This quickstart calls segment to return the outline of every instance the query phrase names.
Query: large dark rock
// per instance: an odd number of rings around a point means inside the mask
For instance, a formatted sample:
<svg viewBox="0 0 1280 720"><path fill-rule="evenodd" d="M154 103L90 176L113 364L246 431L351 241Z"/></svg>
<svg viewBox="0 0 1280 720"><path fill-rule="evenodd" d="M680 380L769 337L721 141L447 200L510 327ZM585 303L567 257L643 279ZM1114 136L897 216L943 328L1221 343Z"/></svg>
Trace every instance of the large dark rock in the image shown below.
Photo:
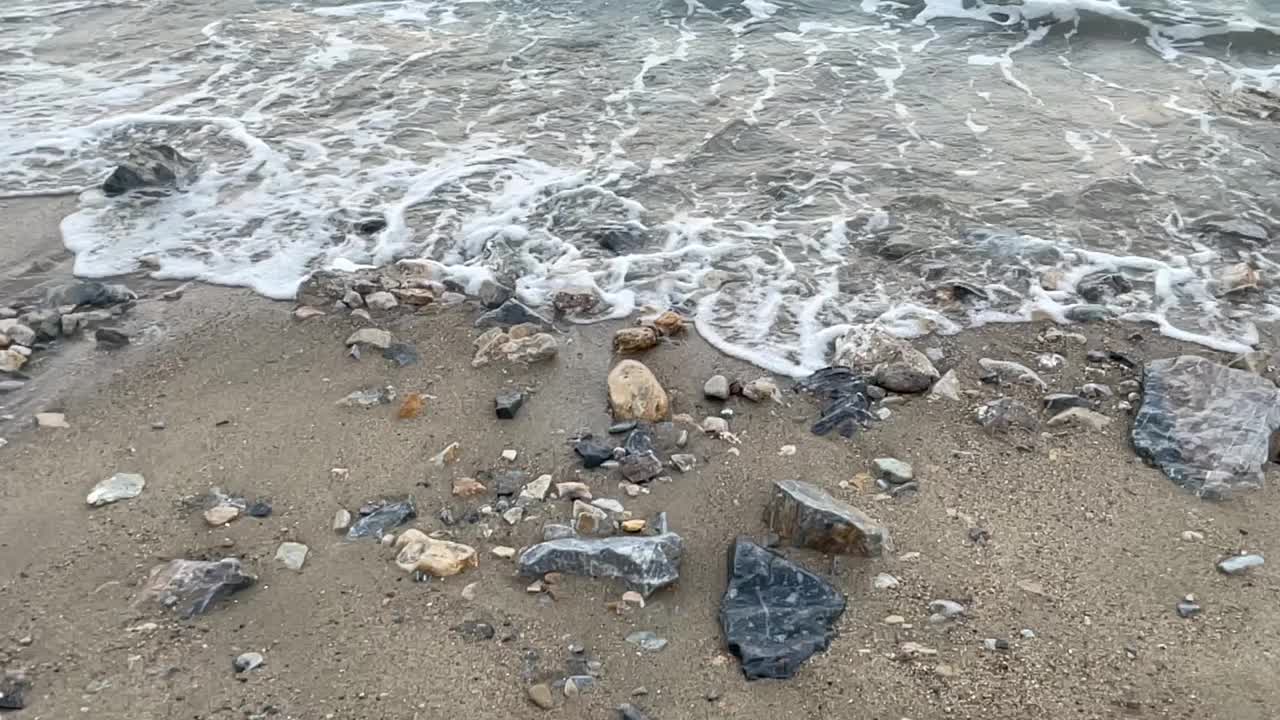
<svg viewBox="0 0 1280 720"><path fill-rule="evenodd" d="M592 577L604 577L622 580L628 587L646 596L678 580L683 549L682 537L665 529L665 518L656 523L661 532L652 536L620 536L600 538L562 538L535 544L523 552L517 560L519 572L527 576L540 576L553 572Z"/></svg>
<svg viewBox="0 0 1280 720"><path fill-rule="evenodd" d="M613 458L613 447L587 436L581 439L574 445L574 451L582 459L584 468L594 468Z"/></svg>
<svg viewBox="0 0 1280 720"><path fill-rule="evenodd" d="M887 530L855 508L832 497L816 486L798 481L775 481L773 492L765 513L765 518L769 528L794 546L811 548L822 552L845 554L857 552L870 557L879 557L890 543Z"/></svg>
<svg viewBox="0 0 1280 720"><path fill-rule="evenodd" d="M800 665L816 652L825 650L836 633L834 625L846 608L846 600L840 592L820 577L779 555L743 538L738 538L732 548L729 559L729 582L721 603L720 622L729 651L740 659L743 673L748 680L764 678L786 679L794 675Z"/></svg>
<svg viewBox="0 0 1280 720"><path fill-rule="evenodd" d="M183 156L171 146L158 144L141 146L131 151L125 162L118 166L104 182L102 188L106 196L116 196L135 190L144 189L167 190L180 189L195 178L198 164Z"/></svg>
<svg viewBox="0 0 1280 720"><path fill-rule="evenodd" d="M1142 403L1135 417L1131 438L1137 454L1161 469L1170 479L1203 497L1226 498L1234 488L1260 488L1263 481L1262 465L1270 459L1271 444L1280 425L1280 396L1274 383L1250 372L1231 369L1195 355L1152 361L1145 366Z"/></svg>
<svg viewBox="0 0 1280 720"><path fill-rule="evenodd" d="M822 402L819 420L810 428L814 434L825 435L835 428L843 437L851 437L860 426L864 427L877 418L869 411L872 401L868 394L868 386L864 378L848 367L835 366L821 369L796 384L795 391L811 393Z"/></svg>
<svg viewBox="0 0 1280 720"><path fill-rule="evenodd" d="M373 538L377 540L394 528L416 516L416 507L412 496L408 496L403 501L374 503L367 508L362 508L362 515L347 532L347 539Z"/></svg>

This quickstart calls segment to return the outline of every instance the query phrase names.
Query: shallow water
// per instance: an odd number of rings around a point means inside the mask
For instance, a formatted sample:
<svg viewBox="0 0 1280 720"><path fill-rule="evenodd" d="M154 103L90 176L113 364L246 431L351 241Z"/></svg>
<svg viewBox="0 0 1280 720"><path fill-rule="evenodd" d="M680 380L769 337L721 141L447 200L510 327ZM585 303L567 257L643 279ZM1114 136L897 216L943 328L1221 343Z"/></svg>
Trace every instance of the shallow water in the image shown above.
<svg viewBox="0 0 1280 720"><path fill-rule="evenodd" d="M144 256L161 264L157 275L247 286L271 297L290 297L308 272L337 263L378 265L420 255L440 260L463 283L505 277L533 304L561 287L596 286L615 317L649 306L675 306L695 315L700 332L721 348L781 373L798 374L825 365L831 339L850 325L879 321L907 336L1044 317L1065 321L1072 307L1100 297L1114 314L1222 349L1239 351L1258 341L1257 325L1280 316L1280 290L1267 286L1280 262L1268 239L1280 230L1280 94L1280 10L1258 2L1081 0L1000 5L969 0L900 3L757 0L632 2L401 0L297 3L239 0L10 0L0 11L0 90L11 106L0 118L0 181L5 195L87 190L62 229L80 275L99 276L135 271ZM201 175L188 190L161 198L105 198L94 189L134 142L165 141L201 163ZM1244 261L1265 281L1260 291L1222 295L1216 274ZM356 232L355 221L380 215L388 227L373 237ZM1098 272L1122 273L1119 293L1098 292Z"/></svg>

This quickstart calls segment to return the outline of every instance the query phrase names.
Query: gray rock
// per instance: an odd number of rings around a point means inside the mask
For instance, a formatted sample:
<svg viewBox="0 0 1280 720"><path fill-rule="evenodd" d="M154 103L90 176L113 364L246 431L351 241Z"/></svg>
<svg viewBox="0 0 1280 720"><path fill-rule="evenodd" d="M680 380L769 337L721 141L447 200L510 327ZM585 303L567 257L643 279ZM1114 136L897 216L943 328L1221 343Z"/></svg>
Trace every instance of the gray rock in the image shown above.
<svg viewBox="0 0 1280 720"><path fill-rule="evenodd" d="M931 396L953 401L960 401L960 388L958 378L954 370L950 370L932 385Z"/></svg>
<svg viewBox="0 0 1280 720"><path fill-rule="evenodd" d="M653 452L649 451L641 454L628 454L621 460L620 471L625 478L634 483L645 483L657 476L662 472L663 467L662 463Z"/></svg>
<svg viewBox="0 0 1280 720"><path fill-rule="evenodd" d="M929 611L931 615L929 619L931 623L938 623L953 619L964 614L966 610L962 604L949 600L935 600L929 603Z"/></svg>
<svg viewBox="0 0 1280 720"><path fill-rule="evenodd" d="M618 705L615 709L619 720L649 720L647 715L630 703L625 703ZM638 693L633 690L632 695L642 695L647 694L647 691L643 693Z"/></svg>
<svg viewBox="0 0 1280 720"><path fill-rule="evenodd" d="M637 427L637 421L633 420L629 420L611 424L607 431L610 434L618 434L629 433Z"/></svg>
<svg viewBox="0 0 1280 720"><path fill-rule="evenodd" d="M730 396L730 384L727 378L722 375L714 375L704 383L704 395L709 398L723 400L727 400Z"/></svg>
<svg viewBox="0 0 1280 720"><path fill-rule="evenodd" d="M87 496L86 501L90 506L98 507L126 499L130 499L140 495L146 484L145 479L142 475L127 473L116 473L111 477L98 483Z"/></svg>
<svg viewBox="0 0 1280 720"><path fill-rule="evenodd" d="M870 371L874 378L875 385L897 392L913 393L926 391L941 376L927 356L913 347L910 343L892 335L884 328L873 324L853 328L836 342L834 365L846 367L861 371Z"/></svg>
<svg viewBox="0 0 1280 720"><path fill-rule="evenodd" d="M1264 559L1262 555L1258 554L1246 554L1234 556L1221 560L1217 563L1217 567L1220 572L1229 575L1235 575L1242 574L1256 567L1261 567L1264 563Z"/></svg>
<svg viewBox="0 0 1280 720"><path fill-rule="evenodd" d="M913 469L910 464L894 458L877 458L873 462L874 477L878 480L883 480L892 485L903 485L913 480Z"/></svg>
<svg viewBox="0 0 1280 720"><path fill-rule="evenodd" d="M102 192L109 197L117 196L136 190L144 190L164 192L181 189L194 180L198 172L198 164L184 156L171 146L162 144L139 145L132 149L123 163L117 166L102 185Z"/></svg>
<svg viewBox="0 0 1280 720"><path fill-rule="evenodd" d="M481 284L477 293L477 298L486 309L494 310L500 307L513 297L513 291L509 288L492 280L486 279Z"/></svg>
<svg viewBox="0 0 1280 720"><path fill-rule="evenodd" d="M37 340L37 333L32 328L14 321L6 327L4 324L0 324L0 332L8 337L12 343L28 347L34 346Z"/></svg>
<svg viewBox="0 0 1280 720"><path fill-rule="evenodd" d="M1035 413L1024 404L1014 398L1000 398L989 402L979 408L976 413L977 422L990 434L1029 433L1036 431L1039 426L1039 421Z"/></svg>
<svg viewBox="0 0 1280 720"><path fill-rule="evenodd" d="M87 329L98 323L112 320L115 316L107 310L92 310L61 315L61 334L71 336L83 329Z"/></svg>
<svg viewBox="0 0 1280 720"><path fill-rule="evenodd" d="M683 473L691 472L696 466L697 462L696 456L689 454L674 454L670 456L671 465Z"/></svg>
<svg viewBox="0 0 1280 720"><path fill-rule="evenodd" d="M570 526L558 524L549 523L543 526L543 541L548 541L569 538L575 538L578 536L576 531Z"/></svg>
<svg viewBox="0 0 1280 720"><path fill-rule="evenodd" d="M1183 618L1190 618L1201 613L1202 607L1194 601L1193 596L1187 596L1181 600L1176 604L1175 609L1178 615Z"/></svg>
<svg viewBox="0 0 1280 720"><path fill-rule="evenodd" d="M663 650L668 644L667 639L659 637L654 633L650 631L637 631L626 636L626 642L635 645L648 652L657 652Z"/></svg>
<svg viewBox="0 0 1280 720"><path fill-rule="evenodd" d="M583 576L615 578L620 580L630 589L636 590L646 596L678 580L684 541L676 534L666 530L664 522L660 522L660 534L649 536L632 535L602 538L563 538L534 545L521 554L517 562L521 575L540 577L551 571Z"/></svg>
<svg viewBox="0 0 1280 720"><path fill-rule="evenodd" d="M1052 415L1055 415L1071 408L1080 407L1089 407L1089 400L1079 395L1068 393L1053 393L1046 396L1043 401L1045 410Z"/></svg>
<svg viewBox="0 0 1280 720"><path fill-rule="evenodd" d="M296 571L300 571L304 565L309 549L307 545L295 542L283 542L279 546L275 555L275 561L287 568Z"/></svg>
<svg viewBox="0 0 1280 720"><path fill-rule="evenodd" d="M600 498L590 501L592 505L613 514L620 514L625 511L624 507L619 501L608 498Z"/></svg>
<svg viewBox="0 0 1280 720"><path fill-rule="evenodd" d="M211 607L217 600L251 586L257 579L243 573L238 559L226 558L216 562L176 559L165 564L154 567L138 596L138 602L154 602L166 607L176 609L185 616L201 614Z"/></svg>
<svg viewBox="0 0 1280 720"><path fill-rule="evenodd" d="M381 351L382 357L392 363L395 367L400 368L416 365L421 360L417 350L413 345L406 343L399 343L393 342L386 348Z"/></svg>
<svg viewBox="0 0 1280 720"><path fill-rule="evenodd" d="M873 375L874 384L893 392L907 394L922 393L929 390L935 380L941 376L924 355L918 353L912 356L913 362L904 361L891 363L877 367Z"/></svg>
<svg viewBox="0 0 1280 720"><path fill-rule="evenodd" d="M515 299L508 299L498 307L481 315L474 325L478 328L501 327L509 327L529 323L533 324L544 330L552 328L552 323Z"/></svg>
<svg viewBox="0 0 1280 720"><path fill-rule="evenodd" d="M497 497L511 497L517 495L525 485L529 484L529 473L521 470L500 470L494 476L493 488Z"/></svg>
<svg viewBox="0 0 1280 720"><path fill-rule="evenodd" d="M989 373L994 374L1001 383L1008 382L1014 382L1032 385L1046 391L1049 385L1034 371L1022 364L1010 361L1003 361L986 358L979 358L979 365Z"/></svg>
<svg viewBox="0 0 1280 720"><path fill-rule="evenodd" d="M22 324L34 330L40 340L50 341L58 338L61 333L61 313L56 310L50 309L33 311L22 316Z"/></svg>
<svg viewBox="0 0 1280 720"><path fill-rule="evenodd" d="M1114 393L1108 385L1097 383L1090 383L1083 385L1080 389L1080 394L1087 399L1098 400L1114 397Z"/></svg>
<svg viewBox="0 0 1280 720"><path fill-rule="evenodd" d="M573 529L580 535L607 536L616 533L616 525L609 512L601 508L575 499L572 511Z"/></svg>
<svg viewBox="0 0 1280 720"><path fill-rule="evenodd" d="M118 330L110 328L98 328L95 333L95 339L98 346L107 349L116 349L130 345L130 339L128 335Z"/></svg>
<svg viewBox="0 0 1280 720"><path fill-rule="evenodd" d="M361 328L348 337L345 344L348 346L355 345L366 345L381 349L386 349L392 344L392 338L391 333L385 330L377 328Z"/></svg>
<svg viewBox="0 0 1280 720"><path fill-rule="evenodd" d="M817 487L800 481L775 481L771 499L764 514L769 528L796 547L807 547L829 553L846 553L859 552L869 557L879 557L889 545L888 531L855 508L835 499Z"/></svg>
<svg viewBox="0 0 1280 720"><path fill-rule="evenodd" d="M17 380L0 380L0 394L7 394L21 389L27 384L23 381Z"/></svg>
<svg viewBox="0 0 1280 720"><path fill-rule="evenodd" d="M530 686L527 690L527 694L531 702L536 706L544 710L548 710L554 708L554 700L550 688L545 684L540 683Z"/></svg>
<svg viewBox="0 0 1280 720"><path fill-rule="evenodd" d="M1271 439L1280 427L1280 393L1271 381L1243 370L1235 370L1199 357L1190 355L1150 362L1145 367L1142 403L1133 422L1132 443L1138 455L1161 469L1170 479L1203 497L1226 498L1236 488L1260 488L1263 481L1262 465L1268 461Z"/></svg>
<svg viewBox="0 0 1280 720"><path fill-rule="evenodd" d="M1114 313L1107 307L1099 305L1085 304L1074 305L1066 309L1064 314L1067 319L1076 322L1084 323L1105 321L1114 317Z"/></svg>
<svg viewBox="0 0 1280 720"><path fill-rule="evenodd" d="M364 305L364 300L360 293L353 290L347 290L343 295L341 302L349 308L352 309L362 308Z"/></svg>
<svg viewBox="0 0 1280 720"><path fill-rule="evenodd" d="M500 419L514 419L522 406L525 398L524 393L517 391L500 392L495 398L495 414Z"/></svg>
<svg viewBox="0 0 1280 720"><path fill-rule="evenodd" d="M389 404L396 399L395 389L390 386L380 388L367 388L354 391L338 401L336 405L347 407L370 407L383 404Z"/></svg>
<svg viewBox="0 0 1280 720"><path fill-rule="evenodd" d="M265 660L264 656L259 653L253 652L246 652L236 657L233 662L233 669L238 673L250 671L264 664Z"/></svg>
<svg viewBox="0 0 1280 720"><path fill-rule="evenodd" d="M395 296L389 292L383 291L368 294L364 299L365 305L373 310L384 311L397 307L399 303Z"/></svg>
<svg viewBox="0 0 1280 720"><path fill-rule="evenodd" d="M1093 410L1081 407L1072 407L1059 413L1046 422L1046 427L1077 426L1099 431L1111 424L1112 419Z"/></svg>
<svg viewBox="0 0 1280 720"><path fill-rule="evenodd" d="M331 527L334 532L339 533L345 533L349 528L352 521L352 517L350 512L344 509L338 509L335 513Z"/></svg>

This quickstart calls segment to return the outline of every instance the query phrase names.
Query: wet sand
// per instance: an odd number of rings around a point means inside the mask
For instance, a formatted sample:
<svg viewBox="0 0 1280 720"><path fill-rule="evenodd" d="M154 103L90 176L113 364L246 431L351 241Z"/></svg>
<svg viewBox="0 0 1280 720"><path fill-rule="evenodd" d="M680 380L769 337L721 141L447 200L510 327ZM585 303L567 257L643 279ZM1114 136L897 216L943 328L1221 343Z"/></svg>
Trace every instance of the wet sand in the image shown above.
<svg viewBox="0 0 1280 720"><path fill-rule="evenodd" d="M174 303L143 297L129 326L147 341L108 355L85 340L63 342L32 369L37 380L0 431L11 443L0 451L0 616L10 619L0 640L0 662L31 679L24 718L413 718L610 717L619 702L632 702L653 718L792 717L931 718L1271 718L1276 704L1277 585L1268 566L1242 578L1220 575L1213 562L1241 549L1268 554L1280 531L1274 484L1220 504L1200 501L1139 461L1128 444L1129 417L1109 403L1102 410L1115 420L1105 431L1054 430L1019 444L985 435L972 419L975 407L1004 392L1038 404L1036 390L980 384L979 356L1030 363L1040 351L1062 352L1068 367L1045 375L1054 390L1133 377L1121 368L1086 372L1085 350L1112 348L1142 359L1203 350L1148 336L1135 342L1131 326L1088 325L1089 344L1045 345L1034 325L999 327L917 343L942 349L968 394L959 402L910 397L853 440L811 435L816 403L787 390L782 404L707 400L701 386L716 371L744 381L764 374L716 352L692 333L640 356L672 394L673 410L701 418L729 407L740 446L696 434L689 446L699 465L633 500L619 491L617 471L582 470L567 440L583 428L602 434L610 423L605 386L613 324L566 328L557 359L538 365L471 367L474 307L374 315L376 324L418 347L422 363L399 370L373 352L357 362L346 356L343 339L363 323L343 314L296 322L288 306L236 290L196 287ZM850 601L830 650L811 658L793 680L746 682L723 645L717 621L729 545L738 534L764 538L763 509L772 480L806 479L886 524L895 548L882 559L828 557L801 549L783 552L841 588ZM528 594L512 563L489 554L493 545L526 546L540 538L541 521L567 519L569 502L551 499L515 528L496 518L446 528L436 515L447 505L459 516L493 499L451 497L452 479L510 467L589 483L596 497L615 497L640 518L664 510L687 544L680 582L624 616L607 609L623 589L608 581L568 578L557 601ZM377 543L344 541L329 528L336 509L413 494L423 531L446 529L480 551L480 566L456 577L415 584ZM131 601L152 566L170 559L238 557L260 582L190 622ZM541 711L526 700L526 686L565 677L574 642L604 664L594 692ZM188 501L213 487L273 502L274 514L211 530ZM921 492L883 501L846 483L885 455L911 462L921 483ZM394 405L363 410L334 405L353 389L386 385L429 395L422 417L401 421ZM148 479L142 496L95 510L84 505L90 487L115 472L138 472ZM534 391L515 421L494 419L493 395L516 386ZM284 539L306 543L311 551L300 573L279 567L272 558ZM940 626L928 623L928 603L943 597L966 605L966 617ZM30 429L31 411L64 410L71 430ZM623 638L647 629L671 641L660 653L641 653ZM467 619L492 623L496 637L472 641L454 629ZM231 659L250 649L266 655L264 667L236 675ZM459 461L438 469L426 460L454 440L462 445ZM894 659L907 640L938 650L934 659ZM1190 592L1205 610L1193 619L1178 618L1173 605ZM897 589L872 589L879 572L898 577ZM983 650L985 638L1008 639L1006 651ZM985 543L971 540L971 526L990 533ZM474 581L480 591L468 602L460 591ZM1204 533L1202 541L1182 541L1185 529ZM897 613L912 627L883 623Z"/></svg>

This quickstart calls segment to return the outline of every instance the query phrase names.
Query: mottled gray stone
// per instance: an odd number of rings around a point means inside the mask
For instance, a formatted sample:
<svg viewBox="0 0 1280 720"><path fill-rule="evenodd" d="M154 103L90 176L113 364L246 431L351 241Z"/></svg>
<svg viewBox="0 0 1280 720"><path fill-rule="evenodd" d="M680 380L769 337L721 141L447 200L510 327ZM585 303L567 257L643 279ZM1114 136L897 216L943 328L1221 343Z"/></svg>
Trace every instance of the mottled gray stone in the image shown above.
<svg viewBox="0 0 1280 720"><path fill-rule="evenodd" d="M806 547L829 553L850 553L857 552L870 557L879 557L890 544L887 530L858 510L832 497L818 487L799 481L775 481L772 496L765 513L767 525L782 538L797 547Z"/></svg>
<svg viewBox="0 0 1280 720"><path fill-rule="evenodd" d="M678 580L684 541L678 535L665 530L664 523L658 523L664 532L651 536L622 536L603 538L563 538L533 545L521 554L517 562L520 573L526 576L541 576L552 571L582 576L614 578L646 596Z"/></svg>

